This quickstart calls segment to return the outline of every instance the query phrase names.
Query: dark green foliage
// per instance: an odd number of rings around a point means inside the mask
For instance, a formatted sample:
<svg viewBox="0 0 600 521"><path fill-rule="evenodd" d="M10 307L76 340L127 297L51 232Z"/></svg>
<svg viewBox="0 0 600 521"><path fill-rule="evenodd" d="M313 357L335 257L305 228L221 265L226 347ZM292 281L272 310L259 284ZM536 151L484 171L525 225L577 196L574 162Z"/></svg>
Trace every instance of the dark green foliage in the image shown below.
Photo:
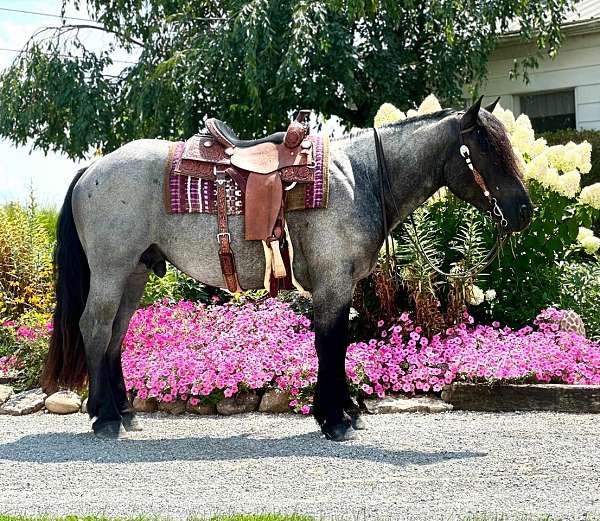
<svg viewBox="0 0 600 521"><path fill-rule="evenodd" d="M563 309L572 309L580 315L585 325L587 337L600 341L600 313L598 313L600 298L600 262L569 262L560 264L560 293L555 302Z"/></svg>
<svg viewBox="0 0 600 521"><path fill-rule="evenodd" d="M215 300L221 303L228 301L231 297L230 294L217 288L206 286L198 282L181 272L169 264L165 277L160 278L153 274L150 276L139 306L148 306L159 300L166 299L170 301L177 301L184 300L208 304L212 304Z"/></svg>
<svg viewBox="0 0 600 521"><path fill-rule="evenodd" d="M573 0L530 2L396 1L362 2L287 0L260 0L249 3L227 0L222 2L192 1L92 0L87 3L89 16L103 26L93 29L67 23L57 28L38 31L12 65L0 75L0 136L22 145L31 137L35 148L61 151L72 157L82 157L97 147L107 152L138 137L180 138L196 132L207 114L223 118L247 137L281 128L287 122L290 110L309 107L326 116L339 115L347 126L367 126L384 100L405 110L433 91L448 103L460 103L465 82L476 90L485 74L487 60L501 32L515 19L520 22L522 36L536 40L538 48L553 55L560 45L560 23ZM98 56L84 49L84 34L92 30L104 30L114 36L114 47L132 51L132 63L114 76L121 64L111 64L112 47ZM516 63L520 73L536 65L536 54ZM64 0L64 5L80 2Z"/></svg>
<svg viewBox="0 0 600 521"><path fill-rule="evenodd" d="M584 141L588 141L592 146L591 158L592 166L591 171L587 174L581 176L581 186L588 186L595 183L600 182L600 131L596 130L583 130L565 129L559 131L540 134L540 136L546 139L549 146L556 145L563 145L570 141L578 144Z"/></svg>

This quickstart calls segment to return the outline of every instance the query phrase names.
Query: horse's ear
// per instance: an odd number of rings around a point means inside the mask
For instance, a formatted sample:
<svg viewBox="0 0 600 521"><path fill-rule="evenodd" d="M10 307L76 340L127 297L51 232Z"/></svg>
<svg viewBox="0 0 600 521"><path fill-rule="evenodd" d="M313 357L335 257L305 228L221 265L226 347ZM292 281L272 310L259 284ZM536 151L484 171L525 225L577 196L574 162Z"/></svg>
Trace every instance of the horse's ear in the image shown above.
<svg viewBox="0 0 600 521"><path fill-rule="evenodd" d="M481 107L481 102L484 96L481 96L464 114L461 119L461 130L468 130L475 126L477 121L479 111Z"/></svg>
<svg viewBox="0 0 600 521"><path fill-rule="evenodd" d="M483 108L486 110L491 113L493 112L495 108L501 97L499 96L498 96L495 101Z"/></svg>

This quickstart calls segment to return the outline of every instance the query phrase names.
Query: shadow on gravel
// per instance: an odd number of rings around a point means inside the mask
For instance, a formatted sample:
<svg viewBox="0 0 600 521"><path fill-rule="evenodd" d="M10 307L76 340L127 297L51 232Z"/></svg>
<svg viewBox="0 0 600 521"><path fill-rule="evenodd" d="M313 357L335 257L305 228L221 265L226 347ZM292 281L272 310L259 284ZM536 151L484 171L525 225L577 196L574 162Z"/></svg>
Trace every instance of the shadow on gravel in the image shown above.
<svg viewBox="0 0 600 521"><path fill-rule="evenodd" d="M25 436L13 442L0 445L0 460L42 463L59 463L79 461L108 464L183 461L220 461L259 458L290 457L320 457L369 461L400 466L432 464L450 460L484 457L485 453L466 450L453 452L435 452L404 450L394 451L358 442L336 443L325 440L317 432L281 438L253 438L249 433L225 438L217 437L196 437L165 439L125 439L117 441L98 440L90 433L81 434L67 433L46 433Z"/></svg>

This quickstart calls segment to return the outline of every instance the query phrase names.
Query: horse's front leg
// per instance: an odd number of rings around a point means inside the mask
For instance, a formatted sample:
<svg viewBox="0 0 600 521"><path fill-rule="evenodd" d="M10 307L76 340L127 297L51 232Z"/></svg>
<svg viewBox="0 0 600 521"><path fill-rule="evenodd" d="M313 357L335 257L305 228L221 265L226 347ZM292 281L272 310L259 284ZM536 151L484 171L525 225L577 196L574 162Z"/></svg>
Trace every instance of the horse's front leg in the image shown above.
<svg viewBox="0 0 600 521"><path fill-rule="evenodd" d="M352 278L348 277L329 277L315 286L313 297L315 316L315 341L319 365L313 410L315 417L327 439L342 441L355 437L356 433L352 426L353 420L345 411L353 403L348 392L345 369L345 362L348 334L349 312L352 296ZM351 411L358 416L358 409Z"/></svg>

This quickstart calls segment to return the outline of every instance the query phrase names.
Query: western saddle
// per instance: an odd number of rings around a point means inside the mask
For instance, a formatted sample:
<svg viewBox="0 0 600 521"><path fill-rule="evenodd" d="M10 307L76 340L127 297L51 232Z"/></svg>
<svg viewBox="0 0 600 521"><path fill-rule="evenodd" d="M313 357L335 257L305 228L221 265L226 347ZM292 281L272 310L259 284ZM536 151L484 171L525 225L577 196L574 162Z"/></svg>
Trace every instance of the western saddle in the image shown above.
<svg viewBox="0 0 600 521"><path fill-rule="evenodd" d="M298 286L293 277L290 244L286 237L286 228L284 212L287 191L298 183L310 183L314 181L315 160L312 141L308 138L308 117L311 111L301 110L285 132L280 132L255 140L242 140L223 122L213 118L206 120L206 132L192 137L186 144L186 151L174 172L212 180L216 185L216 199L218 226L219 259L227 289L232 292L242 291L237 275L228 224L226 181L231 178L244 195L244 214L245 240L263 240L269 275L269 287L272 294L281 288L290 289Z"/></svg>

